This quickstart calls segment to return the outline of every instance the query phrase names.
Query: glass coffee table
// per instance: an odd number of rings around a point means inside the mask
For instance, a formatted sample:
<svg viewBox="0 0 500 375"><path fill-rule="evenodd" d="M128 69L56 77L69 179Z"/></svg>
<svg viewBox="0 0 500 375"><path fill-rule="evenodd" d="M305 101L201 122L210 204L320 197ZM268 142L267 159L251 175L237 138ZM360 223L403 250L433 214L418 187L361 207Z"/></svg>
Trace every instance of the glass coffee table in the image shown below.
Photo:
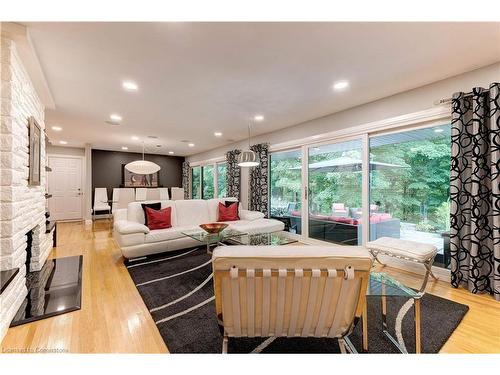
<svg viewBox="0 0 500 375"><path fill-rule="evenodd" d="M280 232L264 233L248 234L244 234L240 236L235 236L227 239L226 241L228 244L241 245L255 246L259 245L272 246L280 246L298 242L298 240L287 235L287 232L279 231Z"/></svg>
<svg viewBox="0 0 500 375"><path fill-rule="evenodd" d="M402 321L405 313L413 306L414 312L415 353L421 353L421 330L420 307L420 301L424 294L410 288L404 285L390 276L384 273L371 272L366 294L367 298L374 297L380 297L381 301L382 325L383 332L398 349L401 353L408 353L402 337ZM394 297L403 297L409 300L399 311L398 315L395 319L395 330L397 338L393 337L388 331L387 318L387 300ZM366 351L368 347L366 311L366 302L365 304L365 311L363 314L363 349Z"/></svg>
<svg viewBox="0 0 500 375"><path fill-rule="evenodd" d="M231 239L246 235L246 233L230 229L226 229L218 233L211 234L203 230L197 230L185 231L181 233L201 243L206 245L207 253L211 253L210 249L212 246L223 245L223 242L227 241Z"/></svg>

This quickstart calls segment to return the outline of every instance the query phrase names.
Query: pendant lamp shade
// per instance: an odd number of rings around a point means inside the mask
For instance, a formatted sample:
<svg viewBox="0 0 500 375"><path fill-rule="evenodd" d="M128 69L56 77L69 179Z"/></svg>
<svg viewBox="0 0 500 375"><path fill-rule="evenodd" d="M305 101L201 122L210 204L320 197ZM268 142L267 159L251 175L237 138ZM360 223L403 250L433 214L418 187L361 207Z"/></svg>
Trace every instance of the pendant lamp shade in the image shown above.
<svg viewBox="0 0 500 375"><path fill-rule="evenodd" d="M160 166L152 162L144 160L136 160L125 165L125 168L129 171L136 174L140 174L144 175L151 174L158 172L161 168Z"/></svg>
<svg viewBox="0 0 500 375"><path fill-rule="evenodd" d="M250 167L257 166L261 163L258 156L254 151L250 150L243 150L238 156L238 166L243 167Z"/></svg>
<svg viewBox="0 0 500 375"><path fill-rule="evenodd" d="M154 163L153 162L144 160L144 141L143 144L142 160L137 160L129 163L125 165L125 169L126 169L131 172L137 174L145 175L152 174L158 172L161 168L158 164Z"/></svg>
<svg viewBox="0 0 500 375"><path fill-rule="evenodd" d="M243 167L254 167L259 165L260 161L258 156L255 152L250 149L250 123L248 126L248 142L249 146L248 150L243 150L238 156L238 166Z"/></svg>

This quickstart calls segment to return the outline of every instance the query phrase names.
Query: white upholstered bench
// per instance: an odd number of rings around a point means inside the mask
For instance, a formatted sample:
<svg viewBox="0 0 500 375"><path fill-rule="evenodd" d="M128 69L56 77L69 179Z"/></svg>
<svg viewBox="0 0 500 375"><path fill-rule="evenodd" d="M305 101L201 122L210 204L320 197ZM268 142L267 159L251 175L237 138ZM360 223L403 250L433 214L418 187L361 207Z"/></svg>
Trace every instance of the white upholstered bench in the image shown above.
<svg viewBox="0 0 500 375"><path fill-rule="evenodd" d="M379 254L421 264L425 266L426 271L422 285L419 292L424 292L430 274L434 279L438 278L432 274L432 265L438 249L433 245L412 241L388 237L381 237L374 241L369 242L365 245L374 259L380 263L383 264L378 257Z"/></svg>

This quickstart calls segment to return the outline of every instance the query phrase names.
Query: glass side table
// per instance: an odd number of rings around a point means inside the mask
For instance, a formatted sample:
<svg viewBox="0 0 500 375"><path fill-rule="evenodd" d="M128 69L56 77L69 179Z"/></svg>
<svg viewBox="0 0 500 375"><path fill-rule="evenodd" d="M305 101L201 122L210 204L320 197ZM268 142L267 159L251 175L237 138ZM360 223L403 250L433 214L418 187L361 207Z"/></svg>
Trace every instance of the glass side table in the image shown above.
<svg viewBox="0 0 500 375"><path fill-rule="evenodd" d="M210 247L217 245L223 245L224 241L246 235L246 233L241 232L234 230L226 229L218 233L211 234L205 231L196 229L197 230L186 231L182 232L182 234L195 240L201 243L206 245L207 253L211 253Z"/></svg>
<svg viewBox="0 0 500 375"><path fill-rule="evenodd" d="M387 317L387 299L393 297L404 297L411 301L413 306L414 312L415 351L417 353L421 353L421 317L420 300L424 294L410 288L404 285L390 276L384 273L371 273L367 291L367 298L374 297L380 297L381 301L382 323L383 332L398 349L402 353L408 353L405 347L394 337L388 332ZM363 321L364 350L368 349L366 315L366 306ZM396 324L402 324L402 320L400 323L396 318ZM396 327L396 332L399 330Z"/></svg>

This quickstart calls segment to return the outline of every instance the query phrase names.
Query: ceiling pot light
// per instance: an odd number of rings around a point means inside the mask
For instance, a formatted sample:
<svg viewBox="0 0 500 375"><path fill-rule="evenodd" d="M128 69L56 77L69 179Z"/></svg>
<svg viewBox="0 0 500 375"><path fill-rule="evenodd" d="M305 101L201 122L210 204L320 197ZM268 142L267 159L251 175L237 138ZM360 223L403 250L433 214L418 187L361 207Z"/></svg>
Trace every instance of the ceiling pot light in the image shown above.
<svg viewBox="0 0 500 375"><path fill-rule="evenodd" d="M214 135L217 137L221 137L222 135L222 133L220 132L214 132Z"/></svg>
<svg viewBox="0 0 500 375"><path fill-rule="evenodd" d="M171 155L175 153L173 151L169 151L169 152L167 153Z"/></svg>
<svg viewBox="0 0 500 375"><path fill-rule="evenodd" d="M142 160L137 160L129 163L125 165L125 168L129 171L136 174L146 175L151 174L158 172L161 168L158 164L154 163L153 162L144 160L144 141L143 143Z"/></svg>
<svg viewBox="0 0 500 375"><path fill-rule="evenodd" d="M120 115L116 114L112 114L108 117L110 117L110 120L116 123L121 121L122 119L122 117Z"/></svg>
<svg viewBox="0 0 500 375"><path fill-rule="evenodd" d="M60 140L59 143L63 145L65 145L69 142L61 140Z"/></svg>
<svg viewBox="0 0 500 375"><path fill-rule="evenodd" d="M139 137L135 136L132 136L131 139L136 141L139 140Z"/></svg>
<svg viewBox="0 0 500 375"><path fill-rule="evenodd" d="M52 126L51 129L55 131L62 131L62 127L58 126Z"/></svg>
<svg viewBox="0 0 500 375"><path fill-rule="evenodd" d="M194 147L196 145L193 143L188 143L189 148L190 147Z"/></svg>
<svg viewBox="0 0 500 375"><path fill-rule="evenodd" d="M262 115L255 115L254 118L255 121L259 122L264 120L264 116Z"/></svg>
<svg viewBox="0 0 500 375"><path fill-rule="evenodd" d="M120 148L123 150L128 150L128 147L124 146Z"/></svg>
<svg viewBox="0 0 500 375"><path fill-rule="evenodd" d="M251 144L250 127L250 122L248 125L248 146L249 144L248 150L243 150L238 156L238 166L243 167L251 167L258 166L260 163L258 155L253 151L250 148Z"/></svg>
<svg viewBox="0 0 500 375"><path fill-rule="evenodd" d="M338 90L342 90L347 88L349 86L349 82L346 80L341 80L343 81L339 81L335 83L334 82L333 88L338 91Z"/></svg>
<svg viewBox="0 0 500 375"><path fill-rule="evenodd" d="M127 91L136 91L138 90L138 86L135 82L131 81L123 81L122 83L122 87Z"/></svg>

